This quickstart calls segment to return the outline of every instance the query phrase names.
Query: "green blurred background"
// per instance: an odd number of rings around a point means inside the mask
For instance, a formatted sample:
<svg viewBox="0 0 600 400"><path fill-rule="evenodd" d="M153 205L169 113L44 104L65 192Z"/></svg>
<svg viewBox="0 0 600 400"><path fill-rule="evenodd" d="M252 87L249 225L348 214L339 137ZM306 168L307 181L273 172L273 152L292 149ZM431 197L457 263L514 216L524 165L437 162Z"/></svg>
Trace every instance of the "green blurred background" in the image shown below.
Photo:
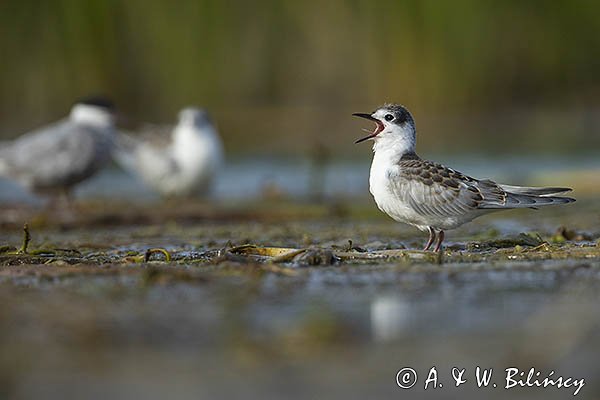
<svg viewBox="0 0 600 400"><path fill-rule="evenodd" d="M190 103L205 106L215 115L230 155L307 155L319 144L341 158L363 157L364 153L351 145L365 123L352 119L349 113L369 111L387 100L407 105L417 119L422 153L559 154L578 156L597 153L600 140L600 1L341 1L257 1L185 0L181 1L109 0L3 0L0 4L0 54L0 138L7 139L64 115L74 99L92 93L105 93L114 98L122 112L134 121L172 122L178 109Z"/></svg>

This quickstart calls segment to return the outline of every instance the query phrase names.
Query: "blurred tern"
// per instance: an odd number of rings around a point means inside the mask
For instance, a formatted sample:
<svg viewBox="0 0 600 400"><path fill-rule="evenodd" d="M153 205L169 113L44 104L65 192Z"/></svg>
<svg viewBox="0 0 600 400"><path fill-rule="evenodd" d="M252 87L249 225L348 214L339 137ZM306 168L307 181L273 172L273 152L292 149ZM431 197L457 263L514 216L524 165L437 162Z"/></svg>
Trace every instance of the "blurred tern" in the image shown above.
<svg viewBox="0 0 600 400"><path fill-rule="evenodd" d="M368 140L374 140L373 148L374 154L370 172L370 190L379 209L397 221L409 224L429 233L429 239L423 250L429 250L438 235L435 251L440 251L444 237L444 231L456 228L482 215L499 210L519 208L535 208L542 206L575 202L573 198L554 196L572 189L557 187L526 187L498 184L490 180L478 180L434 162L423 160L415 153L416 139L416 130L414 121L408 110L401 105L387 104L370 114L358 113L352 115L373 121L376 125L375 129L367 136L355 142L359 143Z"/></svg>
<svg viewBox="0 0 600 400"><path fill-rule="evenodd" d="M69 194L73 186L92 176L110 160L114 129L114 107L111 101L101 98L88 98L76 102L67 118L25 134L0 148L0 175L16 181L30 190L38 193Z"/></svg>
<svg viewBox="0 0 600 400"><path fill-rule="evenodd" d="M178 123L172 131L170 141L165 142L165 137L154 137L147 140L135 138L130 135L121 134L118 138L114 156L116 161L125 169L140 177L150 187L165 197L198 195L207 193L222 162L223 156L222 144L216 129L206 110L190 107L180 111Z"/></svg>

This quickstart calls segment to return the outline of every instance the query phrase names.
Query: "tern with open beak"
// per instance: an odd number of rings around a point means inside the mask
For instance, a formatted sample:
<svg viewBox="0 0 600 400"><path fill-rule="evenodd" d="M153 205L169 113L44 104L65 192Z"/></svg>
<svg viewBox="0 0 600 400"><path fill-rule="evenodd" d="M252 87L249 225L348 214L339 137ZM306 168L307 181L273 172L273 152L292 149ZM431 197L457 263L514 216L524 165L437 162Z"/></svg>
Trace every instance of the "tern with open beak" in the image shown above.
<svg viewBox="0 0 600 400"><path fill-rule="evenodd" d="M356 143L372 139L374 155L369 178L370 190L379 209L397 221L409 224L429 233L429 238L423 250L429 250L436 240L435 251L441 251L445 231L456 228L482 215L495 211L519 208L537 208L543 206L570 203L576 199L556 195L572 190L564 187L528 187L499 184L490 180L479 180L437 163L422 159L415 153L416 141L416 131L414 119L405 107L395 104L387 104L370 113L357 113L352 115L370 120L376 124L375 129Z"/></svg>

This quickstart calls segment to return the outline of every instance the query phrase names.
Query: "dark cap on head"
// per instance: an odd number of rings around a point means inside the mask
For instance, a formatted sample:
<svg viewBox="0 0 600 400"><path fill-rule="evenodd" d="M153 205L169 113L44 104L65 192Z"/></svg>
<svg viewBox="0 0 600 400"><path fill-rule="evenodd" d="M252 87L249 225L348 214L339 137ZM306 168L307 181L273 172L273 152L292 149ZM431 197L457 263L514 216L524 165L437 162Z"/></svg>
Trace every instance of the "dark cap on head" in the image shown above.
<svg viewBox="0 0 600 400"><path fill-rule="evenodd" d="M403 106L398 104L388 103L378 108L378 110L383 109L389 111L393 116L393 122L397 124L402 124L407 122L413 125L415 124L412 116L408 110Z"/></svg>
<svg viewBox="0 0 600 400"><path fill-rule="evenodd" d="M114 111L115 107L114 103L109 99L107 97L94 95L96 96L88 96L80 99L76 101L76 104L81 104L95 106L104 108L110 111Z"/></svg>

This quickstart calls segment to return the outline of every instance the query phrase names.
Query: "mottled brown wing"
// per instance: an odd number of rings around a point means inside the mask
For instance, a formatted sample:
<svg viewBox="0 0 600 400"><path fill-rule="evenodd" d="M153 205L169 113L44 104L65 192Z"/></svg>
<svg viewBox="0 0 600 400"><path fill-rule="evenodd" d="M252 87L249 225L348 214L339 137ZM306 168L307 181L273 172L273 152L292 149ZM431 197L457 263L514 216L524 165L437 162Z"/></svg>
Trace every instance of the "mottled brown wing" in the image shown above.
<svg viewBox="0 0 600 400"><path fill-rule="evenodd" d="M418 213L425 216L449 217L463 215L480 208L490 208L486 205L494 204L500 207L506 202L506 193L497 185L490 181L479 181L470 177L439 164L419 159L409 159L398 162L398 176L391 179L393 183L392 191L401 199L412 207Z"/></svg>

